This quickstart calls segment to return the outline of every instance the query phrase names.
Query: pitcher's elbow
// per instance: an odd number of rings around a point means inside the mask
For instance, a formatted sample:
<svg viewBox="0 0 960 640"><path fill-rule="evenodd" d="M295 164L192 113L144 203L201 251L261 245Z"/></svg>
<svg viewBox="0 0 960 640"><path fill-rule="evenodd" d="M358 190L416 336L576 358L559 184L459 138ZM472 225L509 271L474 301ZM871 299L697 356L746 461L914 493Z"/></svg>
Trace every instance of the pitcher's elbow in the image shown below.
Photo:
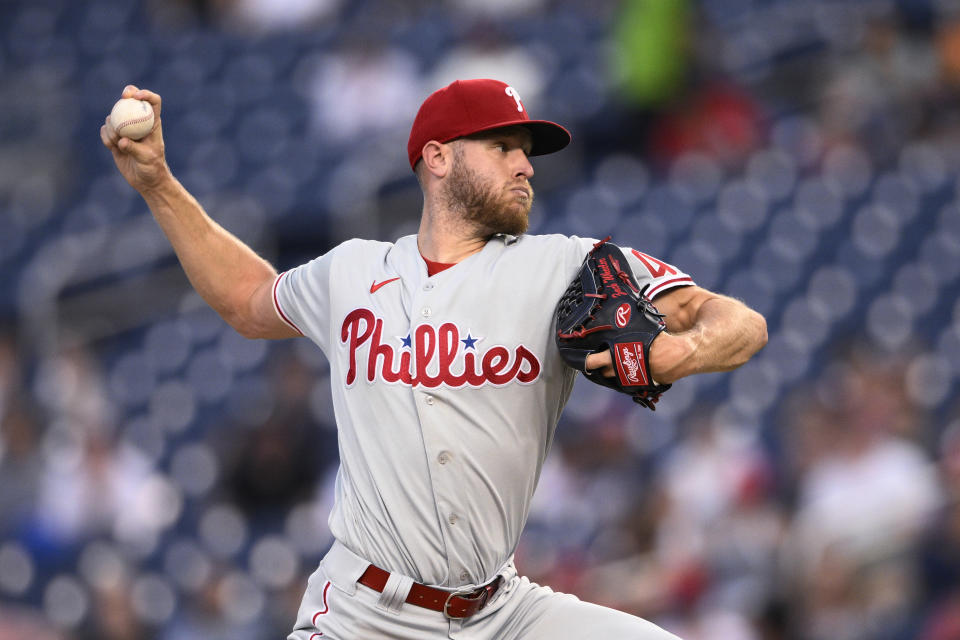
<svg viewBox="0 0 960 640"><path fill-rule="evenodd" d="M221 312L220 314L223 320L241 336L248 339L255 339L264 337L263 330L261 326L248 313L234 312Z"/></svg>
<svg viewBox="0 0 960 640"><path fill-rule="evenodd" d="M756 353L766 346L768 339L767 323L764 317L760 314L754 311L752 321L754 336L754 346L753 353Z"/></svg>
<svg viewBox="0 0 960 640"><path fill-rule="evenodd" d="M245 324L239 325L232 325L235 331L243 337L247 339L259 339L266 336L254 326Z"/></svg>

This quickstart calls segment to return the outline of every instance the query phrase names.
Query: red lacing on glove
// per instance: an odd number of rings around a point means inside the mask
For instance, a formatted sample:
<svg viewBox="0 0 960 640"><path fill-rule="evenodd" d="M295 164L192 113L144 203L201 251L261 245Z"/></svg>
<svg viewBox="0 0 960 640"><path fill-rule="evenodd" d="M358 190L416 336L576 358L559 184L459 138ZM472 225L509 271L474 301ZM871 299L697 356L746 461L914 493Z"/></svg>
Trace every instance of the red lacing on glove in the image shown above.
<svg viewBox="0 0 960 640"><path fill-rule="evenodd" d="M639 292L639 288L634 285L629 274L621 269L618 269L617 275L620 280L626 284L635 292Z"/></svg>

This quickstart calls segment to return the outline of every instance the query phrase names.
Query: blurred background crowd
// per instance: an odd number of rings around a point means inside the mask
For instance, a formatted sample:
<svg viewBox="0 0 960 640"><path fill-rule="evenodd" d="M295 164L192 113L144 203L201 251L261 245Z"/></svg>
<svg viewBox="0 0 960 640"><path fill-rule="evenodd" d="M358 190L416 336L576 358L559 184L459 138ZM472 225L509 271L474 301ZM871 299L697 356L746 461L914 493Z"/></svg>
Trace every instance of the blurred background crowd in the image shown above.
<svg viewBox="0 0 960 640"><path fill-rule="evenodd" d="M960 636L960 118L960 3L931 0L0 0L0 640L257 639L286 636L307 579L331 541L326 522L338 457L327 364L309 341L249 342L234 333L195 296L141 200L116 173L97 131L127 82L161 93L169 164L212 216L283 270L304 262L351 236L390 240L416 230L421 195L403 154L413 113L426 94L458 77L496 77L516 86L533 114L569 126L575 141L564 153L537 159L531 232L606 236L681 266L702 285L741 298L768 318L770 344L737 372L682 380L651 413L602 388L579 381L562 420L516 560L533 580L650 618L687 640L957 640Z"/></svg>

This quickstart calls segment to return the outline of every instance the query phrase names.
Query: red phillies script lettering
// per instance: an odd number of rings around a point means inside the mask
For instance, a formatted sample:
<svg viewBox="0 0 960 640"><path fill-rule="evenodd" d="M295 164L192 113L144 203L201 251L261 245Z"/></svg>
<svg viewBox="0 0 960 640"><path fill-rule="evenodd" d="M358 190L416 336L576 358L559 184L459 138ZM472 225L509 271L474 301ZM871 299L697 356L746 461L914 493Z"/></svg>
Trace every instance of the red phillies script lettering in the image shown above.
<svg viewBox="0 0 960 640"><path fill-rule="evenodd" d="M493 385L503 385L515 380L521 383L531 383L540 376L541 364L535 355L523 345L518 346L511 352L506 346L496 345L482 351L464 345L474 340L462 340L459 328L454 323L445 323L437 327L427 324L420 325L411 334L410 347L398 350L392 345L383 341L383 320L368 309L360 308L349 312L342 323L340 341L347 347L349 362L345 383L350 387L359 377L359 364L365 360L367 382L374 382L378 377L386 382L433 388L443 385L450 387ZM366 347L365 359L362 351Z"/></svg>

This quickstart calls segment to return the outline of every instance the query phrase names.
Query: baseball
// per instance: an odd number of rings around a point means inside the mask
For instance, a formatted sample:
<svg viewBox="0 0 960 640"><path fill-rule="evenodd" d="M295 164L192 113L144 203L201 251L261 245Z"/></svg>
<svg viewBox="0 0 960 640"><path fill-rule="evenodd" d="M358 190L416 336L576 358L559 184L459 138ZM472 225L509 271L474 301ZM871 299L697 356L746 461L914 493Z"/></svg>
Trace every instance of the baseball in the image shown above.
<svg viewBox="0 0 960 640"><path fill-rule="evenodd" d="M149 102L130 98L125 98L117 101L111 110L110 119L112 126L118 135L135 140L139 140L146 136L152 129L154 125L154 112Z"/></svg>

